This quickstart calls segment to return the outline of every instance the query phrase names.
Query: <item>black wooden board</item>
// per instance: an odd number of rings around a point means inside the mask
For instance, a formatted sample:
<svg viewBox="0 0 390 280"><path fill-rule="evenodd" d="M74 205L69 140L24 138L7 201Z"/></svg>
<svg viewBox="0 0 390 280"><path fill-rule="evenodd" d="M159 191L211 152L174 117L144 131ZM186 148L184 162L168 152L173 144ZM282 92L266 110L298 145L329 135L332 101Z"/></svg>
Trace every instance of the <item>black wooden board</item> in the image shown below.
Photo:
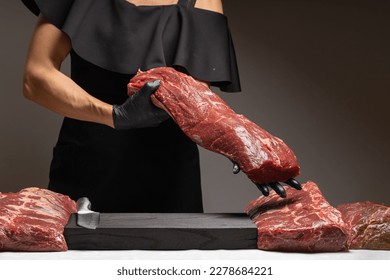
<svg viewBox="0 0 390 280"><path fill-rule="evenodd" d="M101 213L99 226L95 230L83 228L76 225L76 214L72 215L65 229L64 233L68 246L70 250L127 250L140 249L145 250L149 249L154 250L213 249L255 249L257 240L257 229L255 225L246 214L222 214L178 213Z"/></svg>

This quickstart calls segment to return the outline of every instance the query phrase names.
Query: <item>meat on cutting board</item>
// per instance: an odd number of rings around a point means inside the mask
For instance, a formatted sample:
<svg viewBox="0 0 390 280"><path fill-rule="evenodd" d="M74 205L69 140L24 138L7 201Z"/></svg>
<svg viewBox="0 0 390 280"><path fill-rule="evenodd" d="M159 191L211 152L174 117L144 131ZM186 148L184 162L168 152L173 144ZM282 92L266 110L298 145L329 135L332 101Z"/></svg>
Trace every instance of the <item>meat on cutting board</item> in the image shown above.
<svg viewBox="0 0 390 280"><path fill-rule="evenodd" d="M348 227L349 231L349 235L348 244L351 249L369 249L390 250L390 207L385 205L372 202L358 202L354 203L348 203L337 206L337 209L341 212L343 219Z"/></svg>
<svg viewBox="0 0 390 280"><path fill-rule="evenodd" d="M347 244L348 234L347 228L343 220L340 212L329 204L324 197L318 187L314 182L309 181L303 185L303 189L299 191L290 188L286 190L287 194L287 198L281 198L276 193L272 193L269 197L262 196L250 202L246 208L247 213L255 223L258 229L258 237L257 244L259 249L274 251L307 252L320 252L343 251L348 250Z"/></svg>
<svg viewBox="0 0 390 280"><path fill-rule="evenodd" d="M242 115L237 114L216 94L211 91L208 86L194 79L190 76L177 71L169 67L160 67L144 72L140 71L130 81L128 88L129 95L149 81L157 79L161 81L160 87L152 96L152 100L155 105L166 110L173 118L184 133L196 143L205 148L223 155L236 162L252 181L258 183L283 182L299 175L299 168L296 156L290 148L280 139L272 135Z"/></svg>
<svg viewBox="0 0 390 280"><path fill-rule="evenodd" d="M64 228L67 223L71 213L77 212L76 203L67 196L44 189L34 187L30 187L22 190L16 193L0 193L0 251L67 251L67 245L63 235Z"/></svg>

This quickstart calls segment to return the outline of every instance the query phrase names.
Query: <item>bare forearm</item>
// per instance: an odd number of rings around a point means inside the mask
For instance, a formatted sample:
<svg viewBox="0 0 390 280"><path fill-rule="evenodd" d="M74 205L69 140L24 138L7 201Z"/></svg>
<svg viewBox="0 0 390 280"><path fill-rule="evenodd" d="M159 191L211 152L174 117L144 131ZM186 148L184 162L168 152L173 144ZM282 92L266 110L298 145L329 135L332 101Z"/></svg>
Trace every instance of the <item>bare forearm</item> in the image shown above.
<svg viewBox="0 0 390 280"><path fill-rule="evenodd" d="M76 119L104 124L113 127L112 106L97 99L92 96L85 91L72 80L59 70L63 61L69 54L72 48L70 38L41 15L40 15L32 37L25 66L23 90L25 97L59 114Z"/></svg>
<svg viewBox="0 0 390 280"><path fill-rule="evenodd" d="M104 124L113 127L112 110L112 105L105 103L100 100L95 98L89 94L68 77L56 69L38 69L30 70L27 68L24 79L24 93L25 97L42 106L64 116L76 119Z"/></svg>

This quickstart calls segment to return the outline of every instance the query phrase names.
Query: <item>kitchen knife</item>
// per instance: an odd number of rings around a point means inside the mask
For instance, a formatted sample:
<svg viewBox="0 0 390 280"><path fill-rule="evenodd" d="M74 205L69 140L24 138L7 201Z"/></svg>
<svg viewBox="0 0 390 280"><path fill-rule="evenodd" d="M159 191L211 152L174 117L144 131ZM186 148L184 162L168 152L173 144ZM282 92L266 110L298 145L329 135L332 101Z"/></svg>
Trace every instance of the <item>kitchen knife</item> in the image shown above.
<svg viewBox="0 0 390 280"><path fill-rule="evenodd" d="M85 228L92 229L96 229L99 223L100 218L100 214L99 212L95 212L91 210L91 204L90 200L86 197L82 197L77 200L77 210L78 208L77 217L77 225Z"/></svg>

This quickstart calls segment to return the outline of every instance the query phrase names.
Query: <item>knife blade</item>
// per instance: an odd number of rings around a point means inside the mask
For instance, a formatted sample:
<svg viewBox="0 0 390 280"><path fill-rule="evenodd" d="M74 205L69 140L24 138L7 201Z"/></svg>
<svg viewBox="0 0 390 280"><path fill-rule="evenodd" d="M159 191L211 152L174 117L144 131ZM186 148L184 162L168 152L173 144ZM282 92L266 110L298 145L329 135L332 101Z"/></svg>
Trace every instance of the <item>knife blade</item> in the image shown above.
<svg viewBox="0 0 390 280"><path fill-rule="evenodd" d="M79 226L90 229L96 229L99 223L100 217L100 213L91 210L91 204L90 200L86 197L82 197L77 200L77 208L78 210L77 215L77 219L76 224Z"/></svg>

